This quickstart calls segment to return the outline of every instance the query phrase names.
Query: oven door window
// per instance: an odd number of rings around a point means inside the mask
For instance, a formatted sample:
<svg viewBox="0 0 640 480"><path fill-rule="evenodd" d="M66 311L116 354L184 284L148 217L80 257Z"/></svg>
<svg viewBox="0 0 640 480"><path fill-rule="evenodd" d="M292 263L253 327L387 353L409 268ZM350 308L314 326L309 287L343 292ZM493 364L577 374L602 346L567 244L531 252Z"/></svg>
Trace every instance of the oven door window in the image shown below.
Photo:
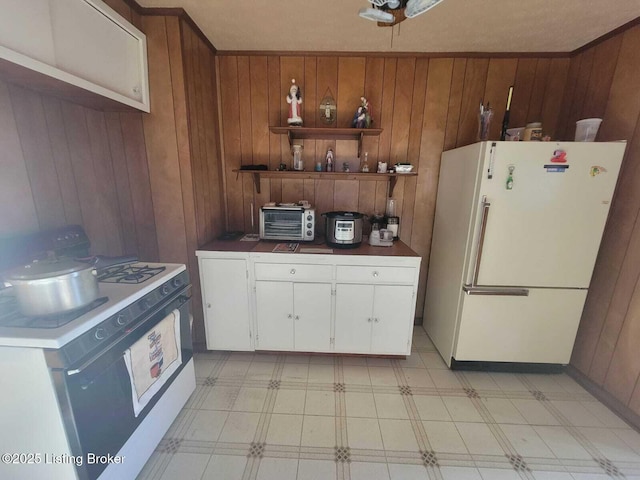
<svg viewBox="0 0 640 480"><path fill-rule="evenodd" d="M149 332L176 308L177 300L153 314L132 332L124 336L115 344L79 373L74 375L65 375L69 403L82 454L93 453L97 455L116 454L159 399L192 356L192 346L189 321L188 303L179 306L182 363L148 402L137 416L134 412L131 383L124 356L126 351ZM85 464L91 478L97 478L106 465L89 465Z"/></svg>

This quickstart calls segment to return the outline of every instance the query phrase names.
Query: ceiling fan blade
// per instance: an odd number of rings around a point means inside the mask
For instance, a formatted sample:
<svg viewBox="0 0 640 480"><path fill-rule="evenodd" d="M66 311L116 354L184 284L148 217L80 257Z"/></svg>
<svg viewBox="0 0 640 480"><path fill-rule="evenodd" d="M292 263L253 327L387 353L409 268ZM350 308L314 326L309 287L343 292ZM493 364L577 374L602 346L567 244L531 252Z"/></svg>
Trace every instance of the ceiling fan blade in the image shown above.
<svg viewBox="0 0 640 480"><path fill-rule="evenodd" d="M405 16L408 18L413 18L429 10L438 4L443 0L408 0L407 5L405 11Z"/></svg>
<svg viewBox="0 0 640 480"><path fill-rule="evenodd" d="M359 16L369 20L378 22L391 23L394 21L394 17L392 14L375 9L369 8L363 8L359 10Z"/></svg>
<svg viewBox="0 0 640 480"><path fill-rule="evenodd" d="M378 7L380 7L387 3L387 0L369 0L369 2Z"/></svg>

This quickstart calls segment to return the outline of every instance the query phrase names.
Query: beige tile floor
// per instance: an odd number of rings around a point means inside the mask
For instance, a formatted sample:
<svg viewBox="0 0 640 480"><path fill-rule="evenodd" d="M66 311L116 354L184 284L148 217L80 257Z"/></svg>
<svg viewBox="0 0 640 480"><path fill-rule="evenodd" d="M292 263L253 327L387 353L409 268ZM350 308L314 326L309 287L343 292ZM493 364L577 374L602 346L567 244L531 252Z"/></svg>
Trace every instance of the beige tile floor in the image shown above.
<svg viewBox="0 0 640 480"><path fill-rule="evenodd" d="M640 480L640 435L565 374L519 374L472 372L454 372L447 369L421 326L414 329L413 354L405 360L357 357L215 352L195 354L197 388L139 476L139 480L402 480L425 479L462 480L591 480L621 478Z"/></svg>

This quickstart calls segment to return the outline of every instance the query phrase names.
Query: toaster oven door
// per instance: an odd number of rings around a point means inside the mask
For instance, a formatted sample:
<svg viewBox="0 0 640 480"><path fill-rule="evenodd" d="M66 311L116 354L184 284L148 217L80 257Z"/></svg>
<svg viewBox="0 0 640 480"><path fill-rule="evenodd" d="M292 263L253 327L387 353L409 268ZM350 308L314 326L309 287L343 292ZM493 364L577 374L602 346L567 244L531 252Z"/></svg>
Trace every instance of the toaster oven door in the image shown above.
<svg viewBox="0 0 640 480"><path fill-rule="evenodd" d="M304 216L304 210L300 209L270 209L262 208L260 216L260 238L267 240L300 240L303 238Z"/></svg>

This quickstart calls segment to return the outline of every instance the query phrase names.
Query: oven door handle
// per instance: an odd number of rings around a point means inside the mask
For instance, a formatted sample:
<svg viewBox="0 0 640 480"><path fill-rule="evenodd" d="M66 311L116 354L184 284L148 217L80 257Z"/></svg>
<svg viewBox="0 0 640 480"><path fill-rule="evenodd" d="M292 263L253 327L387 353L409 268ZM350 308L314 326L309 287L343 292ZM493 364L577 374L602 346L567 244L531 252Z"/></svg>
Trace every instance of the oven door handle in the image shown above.
<svg viewBox="0 0 640 480"><path fill-rule="evenodd" d="M126 330L125 333L107 345L107 347L103 349L83 363L78 368L66 370L66 373L69 377L81 373L102 356L105 352L109 350L129 335L142 327L147 323L143 321L130 330ZM182 295L179 297L161 307L156 311L159 311L174 302L179 302L175 308L179 308L191 299L191 295ZM87 383L87 387L93 381L93 380Z"/></svg>

